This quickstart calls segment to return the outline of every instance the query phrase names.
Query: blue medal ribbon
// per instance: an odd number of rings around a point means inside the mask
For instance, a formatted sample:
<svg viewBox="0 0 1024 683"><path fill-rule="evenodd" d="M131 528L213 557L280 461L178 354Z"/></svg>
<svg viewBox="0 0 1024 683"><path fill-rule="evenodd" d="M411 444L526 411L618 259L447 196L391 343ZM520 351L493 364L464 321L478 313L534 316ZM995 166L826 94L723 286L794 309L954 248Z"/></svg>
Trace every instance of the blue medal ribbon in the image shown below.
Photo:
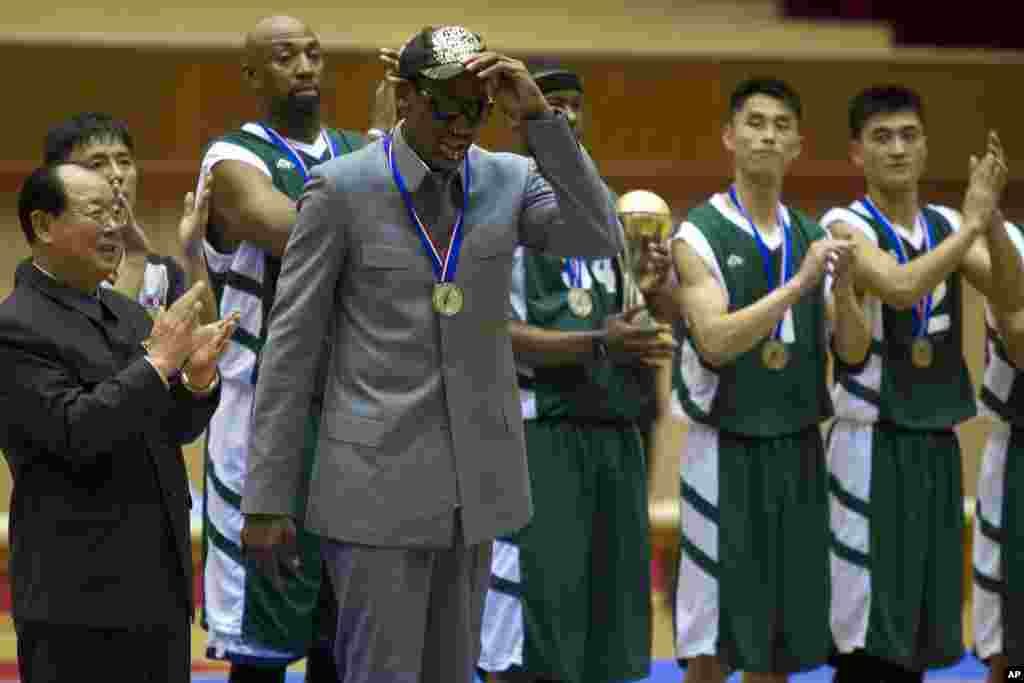
<svg viewBox="0 0 1024 683"><path fill-rule="evenodd" d="M583 265L582 260L574 257L567 257L564 263L563 270L568 276L571 288L582 289L583 277L582 278Z"/></svg>
<svg viewBox="0 0 1024 683"><path fill-rule="evenodd" d="M785 213L780 202L777 209L778 223L783 232L782 249L779 278L777 285L771 266L771 253L752 218L740 201L735 186L731 186L729 192L730 199L750 226L754 235L756 243L761 254L763 267L768 284L769 293L787 282L791 276L791 256L792 244L791 229L785 218ZM783 318L777 324L771 338L777 340L781 338Z"/></svg>
<svg viewBox="0 0 1024 683"><path fill-rule="evenodd" d="M875 221L881 225L892 242L895 244L898 262L902 265L906 264L909 260L900 237L887 219L875 206L868 196L861 198L861 203L867 210ZM927 326L931 315L933 304L932 294L930 291L923 301L916 304L912 307L913 325L913 337L919 337L927 336ZM917 216L922 222L924 230L924 254L931 250L932 244L931 228L926 216L922 210Z"/></svg>
<svg viewBox="0 0 1024 683"><path fill-rule="evenodd" d="M280 135L275 131L269 127L262 124L259 124L263 130L273 143L295 166L301 175L304 182L308 182L310 178L309 170L300 153ZM321 130L320 135L326 137L332 160L340 155L336 142L332 137Z"/></svg>
<svg viewBox="0 0 1024 683"><path fill-rule="evenodd" d="M448 249L443 260L415 209L411 195L407 188L396 163L394 162L392 137L388 136L384 141L385 154L396 186L408 211L411 220L417 228L420 239L431 261L435 276L440 283L454 283L463 236L463 221L468 208L471 179L468 149L464 163L465 185L463 195L463 205L451 233Z"/></svg>

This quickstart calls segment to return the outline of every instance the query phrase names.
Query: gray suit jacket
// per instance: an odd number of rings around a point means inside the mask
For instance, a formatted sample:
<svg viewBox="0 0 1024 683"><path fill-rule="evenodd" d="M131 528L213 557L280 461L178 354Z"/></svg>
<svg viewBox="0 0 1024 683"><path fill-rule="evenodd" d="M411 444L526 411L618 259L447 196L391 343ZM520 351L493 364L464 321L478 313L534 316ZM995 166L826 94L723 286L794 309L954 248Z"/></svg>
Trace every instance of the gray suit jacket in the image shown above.
<svg viewBox="0 0 1024 683"><path fill-rule="evenodd" d="M623 241L612 197L561 117L527 122L527 136L536 164L522 156L470 148L471 188L456 282L465 290L464 308L456 317L443 317L432 311L433 270L386 163L382 142L315 167L284 256L255 398L253 429L243 501L244 513L291 514L301 485L305 416L309 413L324 338L331 340L317 461L311 481L306 523L312 531L340 541L379 546L448 546L453 538L454 508L461 506L465 543L476 544L520 528L529 520L532 507L512 352L506 322L513 251L520 244L567 256L609 257L619 252ZM422 175L410 161L421 163L397 137L396 162L414 194Z"/></svg>

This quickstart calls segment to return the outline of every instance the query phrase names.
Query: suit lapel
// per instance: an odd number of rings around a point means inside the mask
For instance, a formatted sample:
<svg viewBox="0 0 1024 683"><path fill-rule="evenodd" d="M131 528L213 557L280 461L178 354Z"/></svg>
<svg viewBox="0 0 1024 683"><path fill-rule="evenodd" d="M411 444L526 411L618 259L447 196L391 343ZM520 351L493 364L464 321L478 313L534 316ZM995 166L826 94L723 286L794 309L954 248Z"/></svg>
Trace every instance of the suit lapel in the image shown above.
<svg viewBox="0 0 1024 683"><path fill-rule="evenodd" d="M181 495L183 483L187 489L187 482L180 481L184 472L180 459L169 454L165 443L154 439L147 432L146 437L148 452L169 519L174 543L185 577L191 577L191 540L186 502L187 495ZM145 353L140 343L149 335L151 325L146 317L131 314L122 301L115 300L116 294L105 291L100 294L100 302L106 321L104 332L118 365L117 372L137 360Z"/></svg>
<svg viewBox="0 0 1024 683"><path fill-rule="evenodd" d="M104 290L99 297L105 320L103 327L105 334L118 361L126 366L140 357L143 353L141 343L148 332L138 328L132 316L127 314L111 299L114 295Z"/></svg>

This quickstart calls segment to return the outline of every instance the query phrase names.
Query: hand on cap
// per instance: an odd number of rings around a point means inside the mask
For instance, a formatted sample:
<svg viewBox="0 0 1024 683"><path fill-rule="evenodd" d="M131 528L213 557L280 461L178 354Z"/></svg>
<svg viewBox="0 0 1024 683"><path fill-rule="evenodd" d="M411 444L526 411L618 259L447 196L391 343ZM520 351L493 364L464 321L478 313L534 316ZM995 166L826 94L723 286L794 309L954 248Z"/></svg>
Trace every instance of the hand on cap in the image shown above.
<svg viewBox="0 0 1024 683"><path fill-rule="evenodd" d="M482 52L467 58L464 62L466 70L487 82L489 94L511 119L518 121L532 118L552 110L541 90L532 77L524 63L494 52Z"/></svg>
<svg viewBox="0 0 1024 683"><path fill-rule="evenodd" d="M378 55L379 59L385 67L385 80L393 84L402 82L405 80L399 76L399 61L400 51L392 48L380 48Z"/></svg>

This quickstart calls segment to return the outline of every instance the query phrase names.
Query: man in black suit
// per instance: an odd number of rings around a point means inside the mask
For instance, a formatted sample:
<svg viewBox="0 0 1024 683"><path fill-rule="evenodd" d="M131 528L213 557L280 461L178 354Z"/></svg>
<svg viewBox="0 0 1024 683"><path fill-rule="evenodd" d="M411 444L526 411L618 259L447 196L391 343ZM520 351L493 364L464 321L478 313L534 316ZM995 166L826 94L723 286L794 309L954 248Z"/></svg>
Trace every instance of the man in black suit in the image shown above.
<svg viewBox="0 0 1024 683"><path fill-rule="evenodd" d="M188 511L190 502L181 445L198 438L216 407L220 387L216 364L234 327L233 319L198 327L203 284L198 284L154 321L142 306L100 285L120 259L124 241L117 223L114 190L102 175L71 163L38 168L25 182L18 198L19 219L34 256L17 267L15 291L0 305L0 441L14 479L10 521L10 573L21 679L24 683L103 680L114 665L131 670L131 680L182 683L189 680L192 570Z"/></svg>

